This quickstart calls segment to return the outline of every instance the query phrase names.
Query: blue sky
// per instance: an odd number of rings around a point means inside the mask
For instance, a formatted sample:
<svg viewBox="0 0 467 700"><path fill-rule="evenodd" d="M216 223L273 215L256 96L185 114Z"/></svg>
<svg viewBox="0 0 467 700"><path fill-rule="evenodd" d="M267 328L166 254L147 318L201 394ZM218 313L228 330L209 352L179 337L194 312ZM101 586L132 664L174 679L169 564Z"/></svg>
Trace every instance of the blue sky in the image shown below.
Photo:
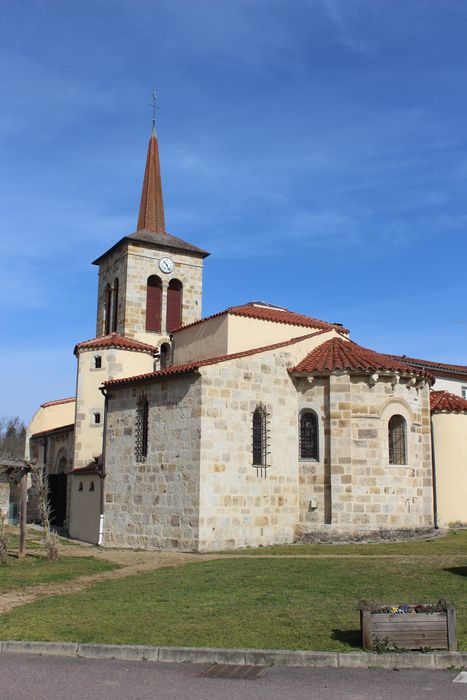
<svg viewBox="0 0 467 700"><path fill-rule="evenodd" d="M17 414L26 421L41 402L75 394L74 344L95 335L97 269L89 263L135 227L151 118L148 104L153 86L159 93L158 130L168 231L213 252L206 264L203 311L206 315L236 303L261 299L349 327L354 340L377 350L467 364L467 237L467 2L460 0L124 0L3 0L0 30L0 131L2 256L0 264L1 370L0 415Z"/></svg>

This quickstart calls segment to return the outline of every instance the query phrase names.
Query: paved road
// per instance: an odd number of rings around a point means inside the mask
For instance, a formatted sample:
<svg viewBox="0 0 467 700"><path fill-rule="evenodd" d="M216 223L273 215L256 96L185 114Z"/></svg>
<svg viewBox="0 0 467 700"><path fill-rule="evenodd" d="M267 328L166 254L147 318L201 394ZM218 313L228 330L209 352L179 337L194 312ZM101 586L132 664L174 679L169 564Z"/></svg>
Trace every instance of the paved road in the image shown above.
<svg viewBox="0 0 467 700"><path fill-rule="evenodd" d="M174 664L158 662L132 662L0 654L0 700L247 700L371 700L414 700L430 698L434 700L456 700L467 697L467 685L451 683L457 673L449 671L404 671L325 669L269 668L256 680L227 680L198 677L210 665Z"/></svg>

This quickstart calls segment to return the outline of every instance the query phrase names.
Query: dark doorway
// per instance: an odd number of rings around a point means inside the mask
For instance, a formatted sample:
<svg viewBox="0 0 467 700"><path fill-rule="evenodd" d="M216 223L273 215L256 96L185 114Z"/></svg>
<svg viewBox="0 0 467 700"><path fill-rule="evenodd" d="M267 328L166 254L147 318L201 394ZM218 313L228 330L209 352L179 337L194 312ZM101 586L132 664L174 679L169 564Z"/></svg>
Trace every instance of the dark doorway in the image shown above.
<svg viewBox="0 0 467 700"><path fill-rule="evenodd" d="M52 474L48 476L49 496L49 501L51 512L51 524L58 526L62 526L66 516L67 483L67 475L63 473L61 474Z"/></svg>

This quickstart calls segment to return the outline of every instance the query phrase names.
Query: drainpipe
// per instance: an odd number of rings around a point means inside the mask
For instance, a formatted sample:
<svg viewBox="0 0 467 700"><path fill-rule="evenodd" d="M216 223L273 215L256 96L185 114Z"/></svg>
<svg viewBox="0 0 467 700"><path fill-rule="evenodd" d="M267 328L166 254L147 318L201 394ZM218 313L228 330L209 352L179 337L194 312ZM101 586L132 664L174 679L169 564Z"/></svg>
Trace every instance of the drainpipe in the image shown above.
<svg viewBox="0 0 467 700"><path fill-rule="evenodd" d="M102 457L101 481L100 498L99 530L98 539L98 545L101 546L103 541L104 515L104 500L105 466L105 451L107 427L107 417L108 397L107 390L104 386L98 387L105 398L104 411L103 440Z"/></svg>
<svg viewBox="0 0 467 700"><path fill-rule="evenodd" d="M431 440L432 462L432 476L433 498L433 508L434 528L437 529L439 528L438 521L437 494L436 470L435 453L434 428L433 423L432 417L430 421L431 429Z"/></svg>

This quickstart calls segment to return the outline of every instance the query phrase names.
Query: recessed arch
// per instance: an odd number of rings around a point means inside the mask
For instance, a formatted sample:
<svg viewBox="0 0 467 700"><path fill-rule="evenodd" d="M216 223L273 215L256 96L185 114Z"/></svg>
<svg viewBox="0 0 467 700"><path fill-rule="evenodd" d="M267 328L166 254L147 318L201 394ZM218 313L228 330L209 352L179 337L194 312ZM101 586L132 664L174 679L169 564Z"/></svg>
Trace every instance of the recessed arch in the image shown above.
<svg viewBox="0 0 467 700"><path fill-rule="evenodd" d="M111 287L108 283L105 288L104 295L104 334L107 335L110 333L111 323L111 310L112 296Z"/></svg>
<svg viewBox="0 0 467 700"><path fill-rule="evenodd" d="M299 414L299 456L301 460L319 461L319 426L318 417L315 411L309 408L303 408Z"/></svg>
<svg viewBox="0 0 467 700"><path fill-rule="evenodd" d="M112 320L111 327L111 332L117 332L118 320L118 314L119 292L119 279L115 277L113 288Z"/></svg>

